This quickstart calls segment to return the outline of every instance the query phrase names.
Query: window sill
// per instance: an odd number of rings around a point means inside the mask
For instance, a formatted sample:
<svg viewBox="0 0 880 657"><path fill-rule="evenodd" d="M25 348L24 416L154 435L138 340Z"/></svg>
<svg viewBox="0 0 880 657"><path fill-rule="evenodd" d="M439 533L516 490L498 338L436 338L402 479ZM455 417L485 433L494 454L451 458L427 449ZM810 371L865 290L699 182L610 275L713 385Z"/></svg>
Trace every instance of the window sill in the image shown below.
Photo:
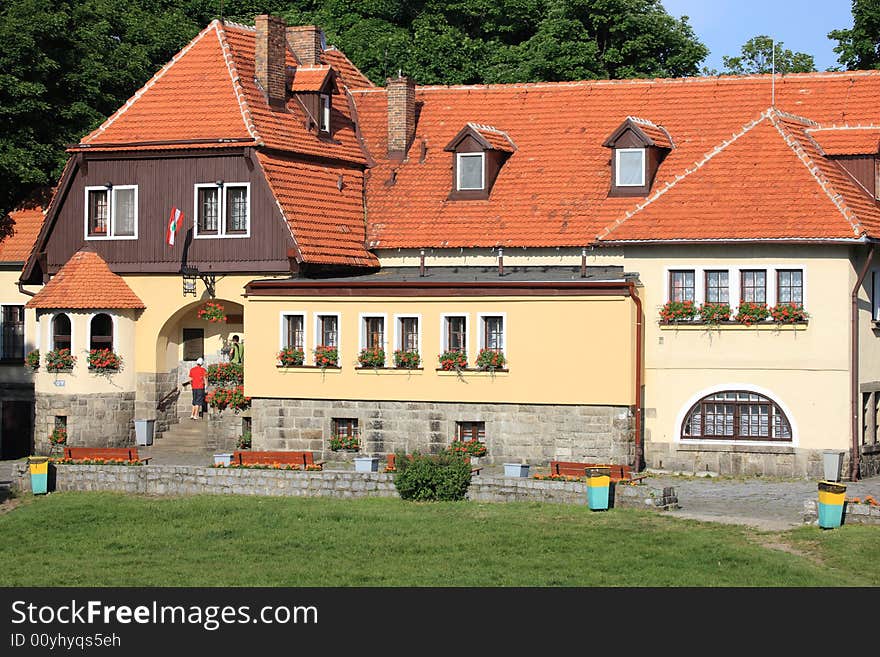
<svg viewBox="0 0 880 657"><path fill-rule="evenodd" d="M505 376L509 374L509 369L484 370L473 368L468 368L460 370L446 370L439 368L435 370L439 376L456 376L460 375L467 376L490 376L503 375Z"/></svg>
<svg viewBox="0 0 880 657"><path fill-rule="evenodd" d="M385 367L376 368L368 367L357 367L354 371L358 374L395 375L408 375L414 373L420 374L424 372L424 368L407 368Z"/></svg>
<svg viewBox="0 0 880 657"><path fill-rule="evenodd" d="M700 321L701 322L659 323L660 330L689 330L693 331L728 330L752 330L791 331L803 330L807 328L809 322L799 322L788 324L777 324L773 322L763 322L747 325L737 322L708 323Z"/></svg>
<svg viewBox="0 0 880 657"><path fill-rule="evenodd" d="M314 372L341 372L342 367L336 366L329 366L322 368L315 365L308 365L292 366L286 367L282 365L276 365L276 368L281 371L291 371Z"/></svg>
<svg viewBox="0 0 880 657"><path fill-rule="evenodd" d="M683 439L676 443L676 450L686 452L718 452L741 453L784 454L795 454L795 447L789 442L778 441L774 442L766 441L755 441L754 443L745 441L718 441L710 439Z"/></svg>

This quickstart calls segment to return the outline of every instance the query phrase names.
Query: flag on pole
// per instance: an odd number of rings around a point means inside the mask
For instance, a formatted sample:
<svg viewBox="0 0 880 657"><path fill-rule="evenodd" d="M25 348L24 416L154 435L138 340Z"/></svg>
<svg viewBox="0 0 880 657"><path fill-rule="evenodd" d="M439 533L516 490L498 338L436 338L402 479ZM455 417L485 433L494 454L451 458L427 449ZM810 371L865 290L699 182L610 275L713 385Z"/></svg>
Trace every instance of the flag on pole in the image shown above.
<svg viewBox="0 0 880 657"><path fill-rule="evenodd" d="M166 242L169 246L173 246L175 242L175 236L178 231L183 218L183 213L175 207L172 208L168 223L166 234Z"/></svg>

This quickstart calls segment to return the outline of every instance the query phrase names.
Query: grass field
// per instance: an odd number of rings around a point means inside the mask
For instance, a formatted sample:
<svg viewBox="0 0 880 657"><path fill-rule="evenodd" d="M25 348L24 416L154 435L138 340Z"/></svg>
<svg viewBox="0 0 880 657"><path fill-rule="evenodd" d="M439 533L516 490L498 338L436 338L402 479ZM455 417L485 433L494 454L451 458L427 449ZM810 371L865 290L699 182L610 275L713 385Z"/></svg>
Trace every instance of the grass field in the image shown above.
<svg viewBox="0 0 880 657"><path fill-rule="evenodd" d="M458 503L419 504L379 498L355 500L235 497L146 498L104 493L57 493L44 497L24 497L6 504L8 511L0 514L0 585L5 586L673 586L878 586L880 571L863 567L875 558L880 532L878 527L847 526L828 532L810 526L783 533L758 532L744 528L664 517L652 512L620 509L598 514L583 507L533 503L498 504Z"/></svg>

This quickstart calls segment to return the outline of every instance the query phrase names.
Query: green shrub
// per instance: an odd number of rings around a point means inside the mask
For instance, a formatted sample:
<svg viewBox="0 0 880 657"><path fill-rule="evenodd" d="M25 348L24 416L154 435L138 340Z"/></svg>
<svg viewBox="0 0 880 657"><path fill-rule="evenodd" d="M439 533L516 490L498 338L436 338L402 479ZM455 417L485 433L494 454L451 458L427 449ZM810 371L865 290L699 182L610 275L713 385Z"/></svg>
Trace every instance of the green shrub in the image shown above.
<svg viewBox="0 0 880 657"><path fill-rule="evenodd" d="M415 454L411 456L397 453L394 482L400 496L403 500L430 501L455 501L464 499L471 479L471 468L463 457L447 453L433 455Z"/></svg>

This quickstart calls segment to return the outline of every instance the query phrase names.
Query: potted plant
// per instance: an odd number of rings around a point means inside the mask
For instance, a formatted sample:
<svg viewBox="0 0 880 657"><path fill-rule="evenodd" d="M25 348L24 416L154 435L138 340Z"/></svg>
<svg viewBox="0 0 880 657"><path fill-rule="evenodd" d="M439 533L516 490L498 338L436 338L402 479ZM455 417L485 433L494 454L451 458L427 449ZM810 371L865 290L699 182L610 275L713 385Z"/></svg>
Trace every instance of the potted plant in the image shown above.
<svg viewBox="0 0 880 657"><path fill-rule="evenodd" d="M334 346L322 346L315 347L314 353L316 366L322 368L338 366L338 349Z"/></svg>
<svg viewBox="0 0 880 657"><path fill-rule="evenodd" d="M278 352L277 356L279 367L295 367L302 366L304 362L304 352L302 348L286 347Z"/></svg>
<svg viewBox="0 0 880 657"><path fill-rule="evenodd" d="M736 317L737 321L747 326L751 325L764 320L769 316L770 312L765 303L741 302Z"/></svg>
<svg viewBox="0 0 880 657"><path fill-rule="evenodd" d="M238 438L236 446L238 450L246 450L251 449L252 441L252 436L250 431L244 431Z"/></svg>
<svg viewBox="0 0 880 657"><path fill-rule="evenodd" d="M40 353L38 349L35 349L27 354L25 357L25 367L34 371L39 370L40 360Z"/></svg>
<svg viewBox="0 0 880 657"><path fill-rule="evenodd" d="M800 304L796 303L777 303L770 311L770 315L774 322L778 324L790 324L806 322L809 316Z"/></svg>
<svg viewBox="0 0 880 657"><path fill-rule="evenodd" d="M355 435L340 435L331 437L330 442L330 449L333 451L358 451L360 445L359 438Z"/></svg>
<svg viewBox="0 0 880 657"><path fill-rule="evenodd" d="M666 324L674 324L683 321L691 321L696 315L697 311L693 302L688 300L680 302L676 301L669 301L661 308L660 313L661 323Z"/></svg>
<svg viewBox="0 0 880 657"><path fill-rule="evenodd" d="M383 368L385 365L385 353L384 349L378 348L367 348L362 349L358 357L358 363L361 368Z"/></svg>
<svg viewBox="0 0 880 657"><path fill-rule="evenodd" d="M441 371L459 371L467 368L467 357L464 352L455 350L446 350L438 356Z"/></svg>
<svg viewBox="0 0 880 657"><path fill-rule="evenodd" d="M396 350L394 353L394 364L396 368L409 369L415 369L419 367L420 363L420 356L417 351L409 350Z"/></svg>
<svg viewBox="0 0 880 657"><path fill-rule="evenodd" d="M55 427L49 436L49 441L53 452L60 452L64 445L66 445L68 437L66 427Z"/></svg>
<svg viewBox="0 0 880 657"><path fill-rule="evenodd" d="M717 324L723 321L729 321L731 313L730 305L726 303L703 303L699 309L699 314L702 321L707 324Z"/></svg>
<svg viewBox="0 0 880 657"><path fill-rule="evenodd" d="M505 368L506 363L506 359L503 353L489 348L482 348L479 353L476 360L476 365L480 370L489 371L494 371Z"/></svg>
<svg viewBox="0 0 880 657"><path fill-rule="evenodd" d="M71 372L76 362L76 356L72 355L69 348L62 348L60 349L53 349L46 354L46 369L50 372Z"/></svg>
<svg viewBox="0 0 880 657"><path fill-rule="evenodd" d="M199 318L212 323L223 322L227 320L224 307L219 303L208 301L204 305L198 312L197 315Z"/></svg>
<svg viewBox="0 0 880 657"><path fill-rule="evenodd" d="M121 366L122 360L112 349L106 348L102 349L90 349L88 357L88 369L92 372L101 374L104 373L113 373L118 372Z"/></svg>

